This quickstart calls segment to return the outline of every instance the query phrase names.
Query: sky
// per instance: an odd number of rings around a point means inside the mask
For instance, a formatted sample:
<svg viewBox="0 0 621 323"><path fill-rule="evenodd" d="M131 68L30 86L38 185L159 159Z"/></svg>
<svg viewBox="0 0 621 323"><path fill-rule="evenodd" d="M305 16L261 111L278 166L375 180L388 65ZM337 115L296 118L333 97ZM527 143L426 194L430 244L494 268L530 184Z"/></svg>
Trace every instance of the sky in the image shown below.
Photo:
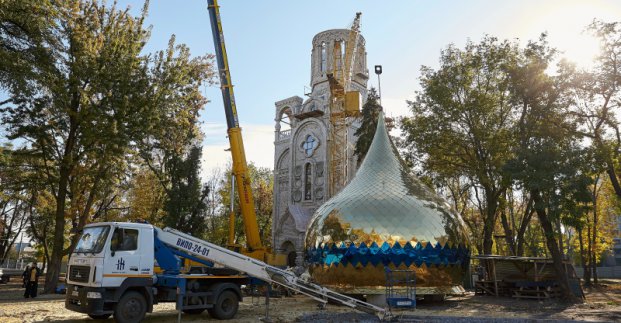
<svg viewBox="0 0 621 323"><path fill-rule="evenodd" d="M373 65L382 65L381 86L382 102L387 115L395 117L409 115L406 100L413 98L419 87L420 69L421 65L438 68L441 50L452 44L462 48L468 40L478 41L487 34L502 39L516 39L523 43L537 39L542 32L547 32L551 45L565 52L565 56L584 66L596 52L597 43L582 31L595 18L605 21L621 21L621 1L486 0L456 1L439 0L431 1L406 0L398 1L348 0L335 1L327 0L264 0L260 1L220 0L219 5L239 118L248 160L262 167L273 168L275 111L274 102L296 95L303 97L305 86L309 86L311 41L314 35L327 29L348 28L357 12L362 12L361 31L366 40L367 60L370 73L369 86L377 87L377 77L373 73ZM171 35L176 35L177 42L187 44L194 56L214 52L206 0L152 0L146 24L152 26L152 35L144 51L151 52L164 49ZM216 86L205 86L203 94L210 100L201 113L201 127L205 137L203 145L202 174L206 179L214 168L224 167L230 159L223 106L220 88ZM143 0L119 0L119 8L128 6L137 14L142 7Z"/></svg>

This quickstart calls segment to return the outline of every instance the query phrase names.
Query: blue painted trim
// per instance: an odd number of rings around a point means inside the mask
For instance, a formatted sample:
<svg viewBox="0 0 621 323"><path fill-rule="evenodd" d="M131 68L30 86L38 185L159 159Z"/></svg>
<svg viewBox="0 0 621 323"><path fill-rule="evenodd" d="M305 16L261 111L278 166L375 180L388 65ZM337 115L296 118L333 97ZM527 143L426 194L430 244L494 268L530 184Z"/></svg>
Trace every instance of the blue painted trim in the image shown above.
<svg viewBox="0 0 621 323"><path fill-rule="evenodd" d="M180 251L175 249L171 249L172 253L180 257L186 258L202 264L209 267L213 267L213 262L212 262L198 258L194 256Z"/></svg>
<svg viewBox="0 0 621 323"><path fill-rule="evenodd" d="M424 263L428 266L434 265L438 266L445 265L443 266L457 265L468 266L470 258L470 250L462 245L449 247L448 244L443 247L438 243L434 246L428 242L424 248L418 242L414 247L409 242L403 247L397 241L392 247L388 242L384 242L380 247L374 242L369 246L362 242L357 248L353 243L347 246L343 243L338 247L335 243L331 244L327 244L322 247L308 249L306 253L306 258L309 263L322 265L335 266L350 264L354 266L360 264L366 267L369 264L376 266L381 263L385 266L391 265L398 266L402 264L409 266L413 264L419 267Z"/></svg>
<svg viewBox="0 0 621 323"><path fill-rule="evenodd" d="M159 267L163 269L164 273L169 274L179 274L181 266L180 259L173 253L171 248L165 245L157 236L157 231L154 230L154 255Z"/></svg>

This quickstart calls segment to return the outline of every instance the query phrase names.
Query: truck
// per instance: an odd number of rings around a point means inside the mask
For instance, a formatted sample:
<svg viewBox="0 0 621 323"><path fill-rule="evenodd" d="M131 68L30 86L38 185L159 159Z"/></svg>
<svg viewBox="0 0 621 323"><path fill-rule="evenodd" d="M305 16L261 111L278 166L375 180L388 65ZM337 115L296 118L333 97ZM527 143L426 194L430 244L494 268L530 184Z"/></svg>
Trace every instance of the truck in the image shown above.
<svg viewBox="0 0 621 323"><path fill-rule="evenodd" d="M1 283L5 284L9 282L11 277L20 277L24 271L25 270L20 269L4 268L0 268L0 283Z"/></svg>
<svg viewBox="0 0 621 323"><path fill-rule="evenodd" d="M67 283L65 306L68 310L84 313L94 319L106 319L113 315L115 320L121 323L140 322L148 312L152 312L155 304L175 301L177 310L189 314L199 314L207 310L210 316L219 319L233 319L243 298L241 288L253 279L268 284L275 284L312 298L324 305L330 302L343 305L382 317L387 314L385 309L330 290L298 276L293 272L269 265L254 258L208 242L171 228L162 229L146 223L116 222L91 223L84 227L79 240L68 262ZM202 265L198 271L187 267L185 259Z"/></svg>

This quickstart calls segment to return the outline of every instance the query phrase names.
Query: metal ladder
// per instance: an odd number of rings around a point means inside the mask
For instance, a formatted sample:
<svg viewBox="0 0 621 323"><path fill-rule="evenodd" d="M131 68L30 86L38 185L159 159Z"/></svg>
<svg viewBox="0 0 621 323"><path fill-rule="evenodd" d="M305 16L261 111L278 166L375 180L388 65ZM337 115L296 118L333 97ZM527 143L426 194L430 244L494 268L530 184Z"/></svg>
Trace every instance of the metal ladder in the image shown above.
<svg viewBox="0 0 621 323"><path fill-rule="evenodd" d="M292 272L275 267L253 258L197 238L171 228L160 229L154 228L157 232L158 238L166 245L191 256L213 262L244 273L267 282L276 284L305 295L325 305L330 301L370 314L377 315L381 320L389 316L389 311L381 307L341 294L319 285L308 281L297 276Z"/></svg>

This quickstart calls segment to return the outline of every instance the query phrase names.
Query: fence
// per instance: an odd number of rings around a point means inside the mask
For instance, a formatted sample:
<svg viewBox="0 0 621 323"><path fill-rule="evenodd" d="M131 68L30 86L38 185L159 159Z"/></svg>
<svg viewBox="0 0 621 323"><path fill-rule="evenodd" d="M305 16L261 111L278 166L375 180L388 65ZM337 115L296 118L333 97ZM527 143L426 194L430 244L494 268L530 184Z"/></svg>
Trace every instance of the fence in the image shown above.
<svg viewBox="0 0 621 323"><path fill-rule="evenodd" d="M621 266L612 266L608 267L597 267L597 274L598 278L621 278ZM583 278L584 276L584 271L582 267L575 266L575 270L578 277Z"/></svg>
<svg viewBox="0 0 621 323"><path fill-rule="evenodd" d="M30 262L26 260L22 259L18 260L14 259L6 259L1 265L0 263L0 268L22 269L24 269Z"/></svg>

